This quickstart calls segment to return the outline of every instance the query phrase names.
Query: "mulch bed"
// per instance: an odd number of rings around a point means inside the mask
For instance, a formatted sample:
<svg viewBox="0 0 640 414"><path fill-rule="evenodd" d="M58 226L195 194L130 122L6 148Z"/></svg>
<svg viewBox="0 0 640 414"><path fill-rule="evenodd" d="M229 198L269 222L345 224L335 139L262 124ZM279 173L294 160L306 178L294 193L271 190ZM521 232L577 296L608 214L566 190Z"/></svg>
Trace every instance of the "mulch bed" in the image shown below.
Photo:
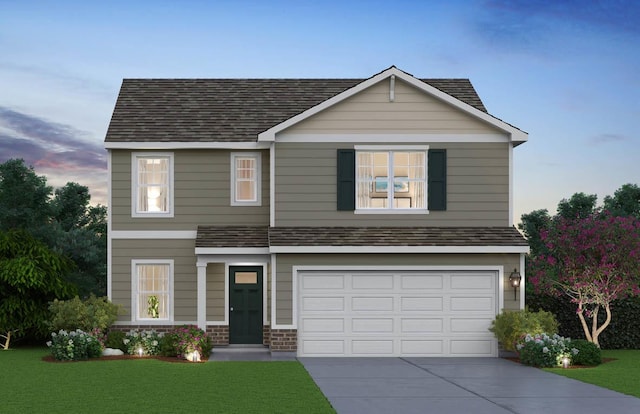
<svg viewBox="0 0 640 414"><path fill-rule="evenodd" d="M61 361L54 359L52 355L49 355L42 357L42 361L53 363L87 362L99 361L122 360L152 359L173 363L188 363L192 364L195 363L187 360L175 357L153 356L142 356L142 357L131 355L104 356L97 358L92 358L84 360L74 361ZM206 358L198 363L203 363L207 362Z"/></svg>
<svg viewBox="0 0 640 414"><path fill-rule="evenodd" d="M570 369L578 369L589 368L593 368L596 366L575 365L571 365L567 368ZM516 363L521 363L520 359L517 357L504 357L502 358ZM617 360L616 358L602 358L602 364Z"/></svg>

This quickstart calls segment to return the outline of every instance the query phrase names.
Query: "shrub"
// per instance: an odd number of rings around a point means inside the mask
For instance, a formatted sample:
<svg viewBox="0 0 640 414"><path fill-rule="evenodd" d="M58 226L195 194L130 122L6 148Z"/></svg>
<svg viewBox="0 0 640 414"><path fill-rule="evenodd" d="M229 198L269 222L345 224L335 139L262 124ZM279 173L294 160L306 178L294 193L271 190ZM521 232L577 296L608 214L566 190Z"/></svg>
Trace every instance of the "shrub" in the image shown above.
<svg viewBox="0 0 640 414"><path fill-rule="evenodd" d="M496 317L489 329L495 336L505 350L511 351L515 350L516 341L523 335L528 333L533 335L540 334L544 332L551 334L557 333L558 328L558 324L553 314L545 311L532 312L526 309L515 311L504 311Z"/></svg>
<svg viewBox="0 0 640 414"><path fill-rule="evenodd" d="M47 345L50 349L53 356L56 360L80 360L90 358L95 358L100 356L102 352L102 347L99 341L90 334L78 329L70 332L63 330L51 334L52 340L47 342Z"/></svg>
<svg viewBox="0 0 640 414"><path fill-rule="evenodd" d="M598 346L593 343L582 339L578 339L571 342L572 347L578 350L577 354L573 356L572 363L578 365L595 366L601 364L602 361L601 350Z"/></svg>
<svg viewBox="0 0 640 414"><path fill-rule="evenodd" d="M121 311L121 306L112 303L105 297L97 297L92 295L87 299L83 301L76 297L72 299L63 301L55 299L49 306L52 316L48 324L52 331L81 329L86 332L96 329L105 330L111 326L116 320Z"/></svg>
<svg viewBox="0 0 640 414"><path fill-rule="evenodd" d="M520 360L522 364L538 367L550 367L561 366L564 358L566 357L570 359L578 353L578 349L570 347L572 343L570 338L565 338L555 334L550 337L545 333L535 335L525 334L516 346L520 354Z"/></svg>
<svg viewBox="0 0 640 414"><path fill-rule="evenodd" d="M197 350L202 360L208 358L213 347L212 341L204 331L193 325L184 325L175 329L166 335L166 342L162 345L163 355L170 356L176 356L180 358L185 358Z"/></svg>
<svg viewBox="0 0 640 414"><path fill-rule="evenodd" d="M164 335L153 330L142 331L130 330L122 341L126 348L125 352L131 355L139 355L141 350L143 355L158 355L160 350L160 341Z"/></svg>
<svg viewBox="0 0 640 414"><path fill-rule="evenodd" d="M127 348L123 341L126 335L124 332L115 330L110 330L107 335L107 338L105 342L105 347L109 348L118 349L122 350L123 352L127 352Z"/></svg>

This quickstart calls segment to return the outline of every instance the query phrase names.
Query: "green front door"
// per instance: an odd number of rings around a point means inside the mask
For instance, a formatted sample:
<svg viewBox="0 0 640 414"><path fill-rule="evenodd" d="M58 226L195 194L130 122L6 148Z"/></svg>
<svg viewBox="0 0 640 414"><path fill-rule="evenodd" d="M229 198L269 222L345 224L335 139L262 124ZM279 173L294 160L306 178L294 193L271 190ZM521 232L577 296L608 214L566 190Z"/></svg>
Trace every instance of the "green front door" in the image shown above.
<svg viewBox="0 0 640 414"><path fill-rule="evenodd" d="M230 295L229 299L230 307L229 312L230 318L229 339L231 344L263 344L263 280L262 267L248 266L233 266L229 268L229 277Z"/></svg>

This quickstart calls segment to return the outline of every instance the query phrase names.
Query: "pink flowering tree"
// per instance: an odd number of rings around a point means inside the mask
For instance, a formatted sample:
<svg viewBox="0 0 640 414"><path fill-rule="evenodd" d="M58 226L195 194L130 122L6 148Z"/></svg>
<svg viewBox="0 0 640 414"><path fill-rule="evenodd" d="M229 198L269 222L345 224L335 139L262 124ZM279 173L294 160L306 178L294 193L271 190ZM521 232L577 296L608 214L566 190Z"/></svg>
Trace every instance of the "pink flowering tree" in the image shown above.
<svg viewBox="0 0 640 414"><path fill-rule="evenodd" d="M632 216L624 217L616 217L607 212L592 214L583 218L569 219L558 216L549 227L541 232L541 239L546 248L546 252L533 258L530 282L538 292L550 293L556 295L567 295L576 306L576 312L585 334L586 339L599 346L598 338L611 322L612 316L611 302L615 300L640 293L640 220ZM602 308L606 313L604 321L600 323L598 316Z"/></svg>

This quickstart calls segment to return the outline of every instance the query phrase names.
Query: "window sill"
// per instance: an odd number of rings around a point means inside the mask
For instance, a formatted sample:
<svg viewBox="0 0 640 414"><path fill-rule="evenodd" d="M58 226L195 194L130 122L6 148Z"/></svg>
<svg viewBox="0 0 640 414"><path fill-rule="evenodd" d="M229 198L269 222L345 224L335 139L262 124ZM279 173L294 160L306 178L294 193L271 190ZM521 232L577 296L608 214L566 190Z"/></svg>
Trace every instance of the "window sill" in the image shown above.
<svg viewBox="0 0 640 414"><path fill-rule="evenodd" d="M425 214L429 214L429 210L425 209L360 209L354 211L354 214L366 214L389 215L406 215Z"/></svg>
<svg viewBox="0 0 640 414"><path fill-rule="evenodd" d="M165 213L149 213L137 212L132 214L131 218L174 218L174 216L173 212Z"/></svg>
<svg viewBox="0 0 640 414"><path fill-rule="evenodd" d="M145 319L139 318L141 319L134 319L130 322L145 325L165 325L168 323L174 322L170 319L161 319L157 318L149 319Z"/></svg>

